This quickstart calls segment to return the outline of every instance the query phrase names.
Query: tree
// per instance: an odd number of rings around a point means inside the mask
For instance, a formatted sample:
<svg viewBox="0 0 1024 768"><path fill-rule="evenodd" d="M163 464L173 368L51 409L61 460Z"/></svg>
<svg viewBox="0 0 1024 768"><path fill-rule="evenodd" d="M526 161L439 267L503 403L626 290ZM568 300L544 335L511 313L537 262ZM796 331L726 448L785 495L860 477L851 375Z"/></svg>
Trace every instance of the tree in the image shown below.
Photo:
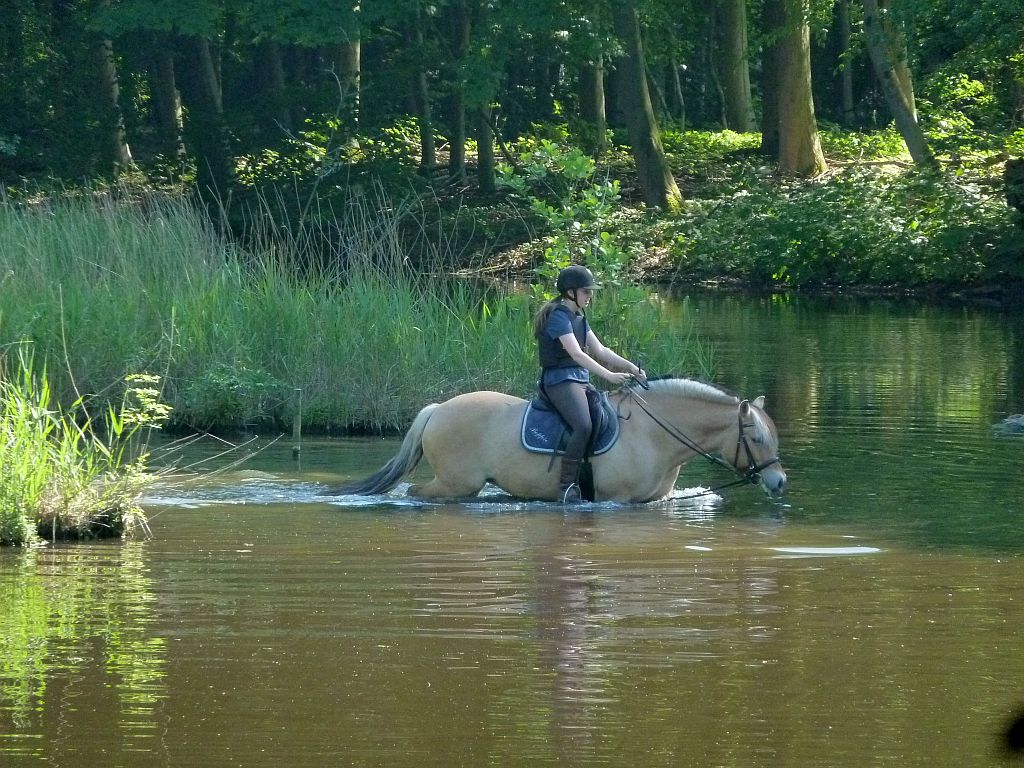
<svg viewBox="0 0 1024 768"><path fill-rule="evenodd" d="M437 165L436 148L434 136L433 114L428 77L426 69L424 50L423 19L419 12L410 18L405 32L408 48L415 60L411 67L410 84L410 100L418 119L420 139L420 172L429 175Z"/></svg>
<svg viewBox="0 0 1024 768"><path fill-rule="evenodd" d="M783 24L777 50L778 84L777 94L779 139L778 153L779 169L782 173L809 176L819 175L827 169L817 130L812 91L810 59L810 35L807 20L810 0L781 0Z"/></svg>
<svg viewBox="0 0 1024 768"><path fill-rule="evenodd" d="M839 64L840 94L841 105L840 110L841 120L844 125L849 126L853 124L854 107L853 74L851 40L850 0L836 0L834 7L834 15L838 41L837 42L838 52L837 59Z"/></svg>
<svg viewBox="0 0 1024 768"><path fill-rule="evenodd" d="M751 87L749 73L749 62L746 11L746 0L726 0L721 4L720 22L722 43L720 52L722 88L723 92L723 111L726 122L726 127L739 132L750 132L754 125L751 101Z"/></svg>
<svg viewBox="0 0 1024 768"><path fill-rule="evenodd" d="M604 80L605 76L603 54L596 52L592 61L585 62L581 67L578 78L578 92L580 119L588 125L587 134L580 138L592 154L599 155L607 148L607 125Z"/></svg>
<svg viewBox="0 0 1024 768"><path fill-rule="evenodd" d="M472 24L469 10L465 0L454 0L450 10L452 45L452 64L454 71L449 113L450 149L449 178L464 181L466 172L466 96L468 59L472 42Z"/></svg>
<svg viewBox="0 0 1024 768"><path fill-rule="evenodd" d="M127 140L124 117L120 105L120 89L112 42L109 37L100 35L95 42L98 67L98 92L105 114L105 126L110 157L113 162L115 170L128 166L133 160ZM110 0L101 0L100 8L109 7Z"/></svg>
<svg viewBox="0 0 1024 768"><path fill-rule="evenodd" d="M198 190L213 218L218 219L234 187L234 178L228 136L228 128L224 117L221 85L210 40L201 36L180 36L176 60L178 81L181 87L187 117L184 127L185 142L196 164Z"/></svg>
<svg viewBox="0 0 1024 768"><path fill-rule="evenodd" d="M888 106L894 118L895 123L915 163L926 166L935 166L936 162L918 121L909 71L906 65L906 54L900 55L896 32L889 21L887 9L876 0L864 0L865 39L869 54Z"/></svg>
<svg viewBox="0 0 1024 768"><path fill-rule="evenodd" d="M625 51L618 64L619 71L620 102L625 112L632 153L636 166L642 197L646 204L663 208L673 208L681 202L682 197L665 157L649 91L640 26L634 0L612 0L615 31Z"/></svg>

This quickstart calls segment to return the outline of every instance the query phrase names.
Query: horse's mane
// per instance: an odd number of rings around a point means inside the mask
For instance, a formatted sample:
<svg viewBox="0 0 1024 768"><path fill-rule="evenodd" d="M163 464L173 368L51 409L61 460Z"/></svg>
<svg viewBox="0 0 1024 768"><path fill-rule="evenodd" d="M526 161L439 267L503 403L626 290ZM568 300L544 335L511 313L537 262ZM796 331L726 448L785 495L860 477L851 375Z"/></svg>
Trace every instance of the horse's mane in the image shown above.
<svg viewBox="0 0 1024 768"><path fill-rule="evenodd" d="M715 403L726 403L733 404L739 401L740 397L734 392L716 384L683 377L664 376L650 378L648 382L652 390L657 391L671 392Z"/></svg>
<svg viewBox="0 0 1024 768"><path fill-rule="evenodd" d="M742 397L736 393L717 384L686 378L666 376L652 378L648 380L651 390L677 394L713 403L735 405L741 401ZM773 434L774 426L770 418L762 410L760 419L755 419L753 424L746 425L755 429L757 434L761 440L777 439Z"/></svg>

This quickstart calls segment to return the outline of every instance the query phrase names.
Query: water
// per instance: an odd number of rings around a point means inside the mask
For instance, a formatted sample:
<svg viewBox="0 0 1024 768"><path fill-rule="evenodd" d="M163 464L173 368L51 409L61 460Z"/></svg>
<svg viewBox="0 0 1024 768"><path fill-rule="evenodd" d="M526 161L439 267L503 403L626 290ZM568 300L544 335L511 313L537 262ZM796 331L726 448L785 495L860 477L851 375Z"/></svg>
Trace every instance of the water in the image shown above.
<svg viewBox="0 0 1024 768"><path fill-rule="evenodd" d="M288 439L268 445L241 466L209 479L154 489L147 503L154 535L145 541L0 552L0 766L572 766L948 766L1009 764L999 752L999 731L1023 700L1024 540L1018 524L1023 438L997 434L992 425L1024 407L1024 330L1018 317L971 310L881 304L696 297L681 304L716 347L721 381L751 397L764 393L779 429L791 489L781 504L745 487L718 497L564 512L551 505L513 501L494 494L468 505L422 504L396 494L361 501L317 497L323 487L376 469L398 446L395 440L307 440L296 463ZM704 461L686 467L680 486L709 486L729 479ZM215 447L190 448L193 459Z"/></svg>

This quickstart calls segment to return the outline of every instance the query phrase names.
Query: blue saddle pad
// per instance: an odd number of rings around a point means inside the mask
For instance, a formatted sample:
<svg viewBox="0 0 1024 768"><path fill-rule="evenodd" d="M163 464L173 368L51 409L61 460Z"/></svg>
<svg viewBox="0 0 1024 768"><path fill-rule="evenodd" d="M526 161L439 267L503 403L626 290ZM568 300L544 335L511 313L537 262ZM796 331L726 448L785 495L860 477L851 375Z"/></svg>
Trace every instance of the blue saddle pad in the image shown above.
<svg viewBox="0 0 1024 768"><path fill-rule="evenodd" d="M562 454L569 430L563 419L551 405L541 398L535 397L529 401L522 421L521 438L523 447L530 452L553 454ZM599 455L608 451L618 439L620 426L616 410L609 400L606 392L600 394L600 406L604 416L600 432L593 441L593 447L588 455Z"/></svg>

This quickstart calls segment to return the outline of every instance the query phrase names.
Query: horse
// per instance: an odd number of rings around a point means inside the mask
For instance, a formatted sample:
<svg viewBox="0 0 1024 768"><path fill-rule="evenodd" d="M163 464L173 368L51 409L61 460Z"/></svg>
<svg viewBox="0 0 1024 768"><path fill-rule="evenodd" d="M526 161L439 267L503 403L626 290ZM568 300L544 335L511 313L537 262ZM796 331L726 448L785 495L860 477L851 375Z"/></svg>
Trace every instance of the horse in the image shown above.
<svg viewBox="0 0 1024 768"><path fill-rule="evenodd" d="M733 470L742 482L757 484L772 497L782 496L787 479L779 457L776 426L764 410L764 397L746 400L716 385L684 378L651 379L643 390L635 381L608 395L620 418L620 437L608 451L591 458L595 501L646 502L661 499L672 492L682 464L699 454ZM408 496L429 500L455 500L473 497L489 482L513 497L543 500L558 499L558 470L551 456L527 451L520 442L520 429L528 401L495 391L475 391L425 406L415 418L395 456L369 478L331 491L336 494L377 495L395 488L425 457L435 475L429 482L410 486Z"/></svg>

